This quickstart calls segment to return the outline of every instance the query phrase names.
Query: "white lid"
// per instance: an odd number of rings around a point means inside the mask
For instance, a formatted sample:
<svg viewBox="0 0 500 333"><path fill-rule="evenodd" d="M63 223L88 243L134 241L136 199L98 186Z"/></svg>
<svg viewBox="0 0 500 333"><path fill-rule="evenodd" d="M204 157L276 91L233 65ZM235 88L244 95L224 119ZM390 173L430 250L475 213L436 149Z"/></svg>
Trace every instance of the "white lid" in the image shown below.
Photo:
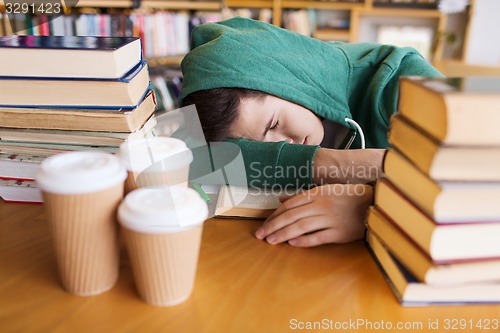
<svg viewBox="0 0 500 333"><path fill-rule="evenodd" d="M182 140L168 137L155 137L151 138L147 138L127 141L121 144L117 155L128 170L134 172L151 171L166 171L180 168L190 164L193 160L193 156L191 151Z"/></svg>
<svg viewBox="0 0 500 333"><path fill-rule="evenodd" d="M118 158L112 154L100 151L74 151L53 155L45 159L41 164L36 176L36 180L42 190L53 193L70 194L88 193L109 188L123 182L127 176L126 170L120 162Z"/></svg>
<svg viewBox="0 0 500 333"><path fill-rule="evenodd" d="M118 210L118 219L122 225L132 230L145 233L161 233L178 231L185 227L189 227L202 224L208 216L208 210L207 205L195 190L189 188L169 187L161 188L139 188L129 193L121 203Z"/></svg>

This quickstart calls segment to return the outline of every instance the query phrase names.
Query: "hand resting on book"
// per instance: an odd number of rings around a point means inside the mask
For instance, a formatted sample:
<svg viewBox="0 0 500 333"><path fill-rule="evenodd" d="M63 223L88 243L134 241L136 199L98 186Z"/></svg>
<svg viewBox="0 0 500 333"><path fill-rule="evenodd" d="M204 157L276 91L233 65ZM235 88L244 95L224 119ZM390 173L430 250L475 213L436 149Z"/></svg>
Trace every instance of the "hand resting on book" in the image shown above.
<svg viewBox="0 0 500 333"><path fill-rule="evenodd" d="M372 202L373 196L373 187L365 184L330 184L319 186L291 197L280 199L282 203L279 207L262 225L255 234L258 239L264 239L270 244L276 244L286 242L293 246L302 247L307 247L330 243L346 243L360 239L364 236L366 213L368 208Z"/></svg>

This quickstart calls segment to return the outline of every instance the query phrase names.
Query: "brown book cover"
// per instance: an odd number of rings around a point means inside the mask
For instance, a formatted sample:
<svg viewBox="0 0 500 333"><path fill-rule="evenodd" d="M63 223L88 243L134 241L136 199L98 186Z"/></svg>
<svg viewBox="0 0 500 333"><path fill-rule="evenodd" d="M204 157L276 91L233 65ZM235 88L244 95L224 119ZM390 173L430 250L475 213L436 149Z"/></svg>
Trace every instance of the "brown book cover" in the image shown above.
<svg viewBox="0 0 500 333"><path fill-rule="evenodd" d="M388 149L383 161L383 170L386 177L402 192L423 211L429 216L440 223L453 223L473 221L500 221L500 206L497 201L500 196L500 182L492 182L436 181L430 178L400 153L393 149Z"/></svg>
<svg viewBox="0 0 500 333"><path fill-rule="evenodd" d="M137 107L130 109L125 108L105 109L69 108L65 109L59 108L32 108L0 107L0 123L3 127L45 129L72 130L119 132L132 132L142 127L156 110L156 100L153 92L151 90Z"/></svg>
<svg viewBox="0 0 500 333"><path fill-rule="evenodd" d="M483 303L487 304L500 303L500 285L498 282L484 283L471 283L459 285L438 287L429 285L418 281L397 259L384 245L376 235L368 231L366 239L368 248L372 256L379 267L384 277L396 298L403 306L428 306L433 305L472 304L478 304Z"/></svg>
<svg viewBox="0 0 500 333"><path fill-rule="evenodd" d="M149 69L146 61L142 61L122 77L117 79L105 79L85 78L79 79L68 77L59 78L51 77L26 77L18 76L14 77L0 76L0 105L4 107L45 107L70 108L74 107L83 108L132 108L138 105L144 97L149 87Z"/></svg>
<svg viewBox="0 0 500 333"><path fill-rule="evenodd" d="M432 179L440 181L500 181L500 146L456 146L443 145L405 119L401 114L395 114L391 119L388 138L391 145L400 152L412 162L423 172Z"/></svg>
<svg viewBox="0 0 500 333"><path fill-rule="evenodd" d="M430 285L439 286L445 286L458 285L468 283L500 281L500 258L477 259L452 261L448 262L436 262L417 244L389 217L378 207L371 207L368 214L367 223L368 229L378 236L382 242L390 251L415 277L419 281Z"/></svg>
<svg viewBox="0 0 500 333"><path fill-rule="evenodd" d="M458 145L500 145L500 131L498 131L498 125L500 121L500 78L496 77L433 78L414 77L406 77L401 79L398 107L398 112L443 144Z"/></svg>
<svg viewBox="0 0 500 333"><path fill-rule="evenodd" d="M144 124L141 128L133 132L113 132L91 131L65 130L37 129L9 128L0 127L0 141L13 143L56 144L90 145L97 146L113 146L117 147L122 143L128 140L138 139L156 136L156 129L157 121L154 113Z"/></svg>
<svg viewBox="0 0 500 333"><path fill-rule="evenodd" d="M386 179L379 179L376 184L374 201L377 208L384 213L430 257L435 262L445 262L500 257L500 243L497 236L500 232L500 219L486 222L472 219L468 220L459 219L442 222L437 221L423 211L414 201Z"/></svg>

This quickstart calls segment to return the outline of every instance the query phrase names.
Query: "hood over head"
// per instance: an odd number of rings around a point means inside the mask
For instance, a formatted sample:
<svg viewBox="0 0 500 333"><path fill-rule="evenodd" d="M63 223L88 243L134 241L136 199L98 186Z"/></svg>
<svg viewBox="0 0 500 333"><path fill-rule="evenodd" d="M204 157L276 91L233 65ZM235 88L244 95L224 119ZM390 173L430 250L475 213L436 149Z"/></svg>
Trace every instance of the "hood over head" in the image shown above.
<svg viewBox="0 0 500 333"><path fill-rule="evenodd" d="M192 92L216 88L242 88L258 90L298 104L309 109L321 117L327 117L335 122L344 123L345 118L352 118L349 109L347 97L349 66L343 51L331 44L265 23L254 20L236 17L222 22L204 24L195 28L192 33L191 51L184 57L181 65L183 73L183 84L179 104L182 105L183 98Z"/></svg>

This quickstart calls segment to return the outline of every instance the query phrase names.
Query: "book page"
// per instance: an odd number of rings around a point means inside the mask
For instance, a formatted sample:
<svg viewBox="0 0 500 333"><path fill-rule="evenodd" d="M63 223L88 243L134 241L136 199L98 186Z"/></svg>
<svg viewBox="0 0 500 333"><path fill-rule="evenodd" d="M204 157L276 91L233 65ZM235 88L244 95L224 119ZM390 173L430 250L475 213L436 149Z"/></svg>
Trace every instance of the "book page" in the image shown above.
<svg viewBox="0 0 500 333"><path fill-rule="evenodd" d="M273 208L277 208L280 203L279 198L279 194L264 190L249 190L248 193L238 205L238 206L242 206L257 207L263 209Z"/></svg>
<svg viewBox="0 0 500 333"><path fill-rule="evenodd" d="M215 210L215 216L261 217L260 218L270 215L271 212L278 207L280 203L279 201L280 193L262 189L253 189L245 187L233 186L222 186L220 191Z"/></svg>

